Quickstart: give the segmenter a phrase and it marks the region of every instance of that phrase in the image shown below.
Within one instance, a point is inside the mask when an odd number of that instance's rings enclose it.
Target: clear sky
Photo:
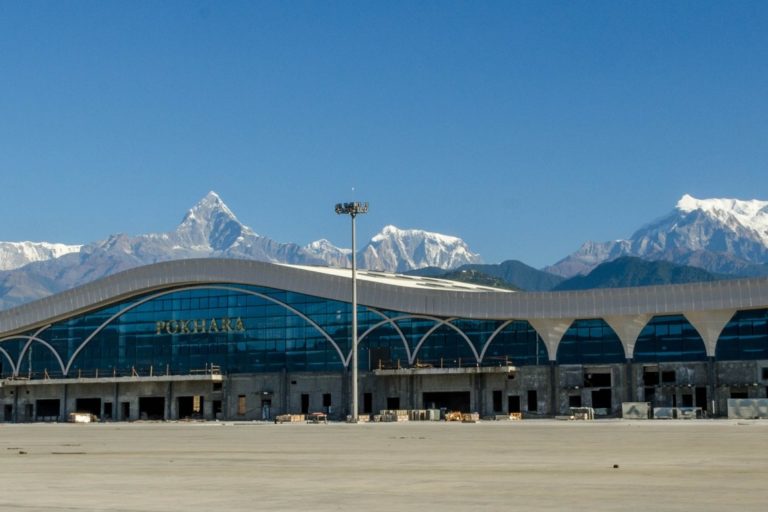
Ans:
[[[538,267],[557,261],[586,241],[625,238],[643,224],[670,211],[682,195],[768,199],[768,2],[762,1],[373,2],[99,1],[0,1],[0,241],[92,242],[117,232],[136,234],[172,230],[187,210],[210,190],[217,191],[245,225],[278,241],[301,243],[326,237],[339,246],[349,246],[349,221],[333,214],[333,203],[350,200],[369,200],[370,213],[358,221],[360,245],[387,224],[461,236],[487,263],[517,258]]]

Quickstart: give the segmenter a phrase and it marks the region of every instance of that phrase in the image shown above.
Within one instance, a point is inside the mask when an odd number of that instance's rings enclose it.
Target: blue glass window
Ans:
[[[738,311],[720,334],[716,348],[716,359],[721,360],[743,360],[768,359],[768,309]]]
[[[603,319],[588,319],[586,320],[575,320],[565,334],[559,345],[557,353],[557,363],[562,364],[599,364],[616,363],[625,361],[624,349],[617,335]]]
[[[683,315],[670,315],[668,316],[657,316],[651,319],[641,332],[635,345],[633,360],[637,362],[666,362],[699,361],[706,360],[706,351],[702,338]]]

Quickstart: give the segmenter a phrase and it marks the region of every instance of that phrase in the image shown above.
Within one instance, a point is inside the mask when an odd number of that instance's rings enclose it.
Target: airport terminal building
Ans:
[[[362,271],[358,273],[359,397],[361,415],[385,409],[448,408],[487,416],[520,412],[527,417],[560,415],[575,407],[593,407],[599,415],[618,416],[622,402],[642,401],[669,407],[701,407],[709,416],[725,416],[728,398],[766,398],[768,389],[768,277],[703,283],[569,292],[513,292],[445,280]],[[292,266],[231,259],[200,259],[165,262],[129,270],[56,295],[0,313],[0,422],[61,421],[71,412],[88,412],[104,420],[182,419],[271,420],[278,414],[324,412],[339,420],[349,415],[351,382],[351,271],[342,269]]]

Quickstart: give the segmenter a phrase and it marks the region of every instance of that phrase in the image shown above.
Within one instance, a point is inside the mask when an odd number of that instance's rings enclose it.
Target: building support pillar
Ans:
[[[415,375],[411,374],[408,379],[408,389],[409,409],[416,409],[416,398],[415,400],[416,390],[415,379],[416,379]]]
[[[14,423],[18,423],[19,422],[18,413],[18,399],[19,389],[21,389],[17,387],[14,391],[13,417],[13,421]]]
[[[169,381],[167,385],[166,394],[166,398],[165,415],[164,419],[167,421],[172,419],[172,415],[173,409],[172,405],[173,399],[173,382]]]
[[[347,367],[342,370],[342,378],[341,389],[343,409],[343,417],[345,418],[351,415],[351,399],[349,390],[351,381],[351,373]]]
[[[708,397],[710,413],[714,417],[717,413],[716,406],[717,402],[716,400],[717,378],[715,366],[715,358],[711,356],[707,358],[707,373],[708,393]]]
[[[119,399],[119,383],[115,382],[114,389],[114,393],[113,416],[113,420],[118,421],[124,421],[125,419],[121,417],[122,412],[122,408]]]
[[[632,358],[626,358],[626,369],[625,373],[626,377],[626,385],[625,400],[628,402],[632,402],[636,401],[635,392],[636,387],[635,385],[633,371]]]
[[[68,418],[67,406],[68,398],[68,388],[67,384],[63,384],[63,401],[61,410],[62,412],[62,416],[61,421],[66,422]]]
[[[550,413],[553,417],[559,414],[559,403],[558,399],[559,391],[557,383],[556,366],[556,361],[550,361],[550,403]]]
[[[282,373],[282,391],[283,389],[281,400],[282,414],[290,414],[290,397],[291,389],[287,369],[283,368]]]

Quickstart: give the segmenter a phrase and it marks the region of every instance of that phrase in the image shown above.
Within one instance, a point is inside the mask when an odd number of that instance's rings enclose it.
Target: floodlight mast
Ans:
[[[352,272],[352,325],[351,329],[352,333],[352,358],[351,362],[352,368],[351,416],[350,421],[356,423],[358,422],[358,355],[357,300],[356,271],[356,240],[355,219],[358,214],[363,214],[368,212],[368,202],[349,202],[335,204],[335,212],[338,214],[345,214],[350,215],[352,228],[352,256],[351,260]]]

